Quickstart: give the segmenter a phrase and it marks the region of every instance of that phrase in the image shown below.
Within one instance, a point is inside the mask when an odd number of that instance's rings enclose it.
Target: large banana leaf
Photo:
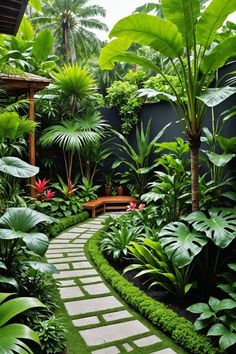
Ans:
[[[29,178],[34,176],[39,172],[39,168],[31,165],[16,157],[4,157],[0,159],[0,171],[8,174],[15,177],[22,178]]]
[[[205,236],[199,232],[191,231],[188,226],[182,223],[178,222],[174,222],[167,225],[163,228],[159,234],[161,244],[170,260],[172,260],[177,267],[183,267],[191,263],[194,258],[197,254],[201,252],[202,248],[207,244],[207,240]]]
[[[227,18],[232,12],[236,11],[236,0],[212,0],[207,8],[206,8],[198,22],[197,27],[197,43],[205,47],[209,47],[213,41],[216,35],[218,29],[222,26],[224,22]]]
[[[227,60],[233,57],[235,57],[236,53],[236,37],[234,36],[228,38],[219,44],[207,55],[205,55],[201,65],[201,70],[203,73],[207,73],[217,69],[221,67],[225,64]]]
[[[199,101],[205,102],[203,103],[209,107],[214,107],[218,105],[234,94],[236,93],[236,87],[226,86],[227,87],[214,88],[210,88],[205,91],[204,95],[197,97]]]
[[[0,219],[0,226],[10,229],[16,232],[27,232],[37,225],[37,224],[41,222],[46,222],[51,223],[55,220],[50,217],[46,215],[36,211],[29,208],[20,207],[18,208],[9,208]]]
[[[159,72],[160,71],[156,65],[151,61],[143,57],[133,53],[125,52],[131,46],[132,42],[125,39],[114,39],[103,48],[100,55],[99,62],[100,67],[104,70],[109,70],[113,69],[115,62],[126,62],[143,66],[155,72]]]
[[[199,0],[193,0],[189,1],[183,0],[162,0],[162,8],[165,18],[166,18],[176,25],[179,31],[183,37],[184,43],[189,50],[193,46],[194,38],[195,27],[195,23],[197,19],[200,15],[200,4]]]
[[[45,29],[39,33],[35,39],[32,50],[32,54],[37,61],[40,62],[46,61],[46,60],[50,54],[52,49],[54,40],[53,37],[52,33],[49,29]]]
[[[114,37],[121,38],[138,43],[141,45],[149,46],[154,49],[158,51],[162,54],[168,57],[173,58],[179,57],[183,52],[183,46],[182,37],[177,28],[174,24],[167,20],[154,16],[146,14],[136,14],[128,16],[122,19],[115,25],[110,33],[110,38]]]
[[[232,241],[236,236],[236,214],[234,210],[229,208],[214,208],[209,210],[209,217],[202,212],[198,211],[190,214],[186,219],[189,222],[193,224],[193,226],[197,231],[204,232],[208,238],[212,240],[214,244],[221,248],[226,248]]]

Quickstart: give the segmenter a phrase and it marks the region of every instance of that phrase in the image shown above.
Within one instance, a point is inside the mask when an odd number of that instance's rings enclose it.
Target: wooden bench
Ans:
[[[83,204],[84,209],[92,212],[92,217],[95,218],[97,213],[101,212],[103,213],[110,210],[125,210],[127,209],[127,205],[131,202],[135,202],[139,201],[134,197],[128,196],[111,196],[107,197],[103,196],[105,197],[100,197],[95,200],[84,203]]]

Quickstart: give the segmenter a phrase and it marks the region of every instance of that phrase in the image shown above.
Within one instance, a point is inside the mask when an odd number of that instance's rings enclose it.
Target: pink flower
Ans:
[[[131,203],[127,206],[127,211],[133,212],[135,210],[137,206],[137,204],[133,202],[129,202]]]
[[[138,211],[142,211],[145,207],[146,205],[143,203],[141,203],[138,208]]]
[[[54,197],[55,193],[55,192],[50,189],[48,189],[45,194],[45,200],[48,201],[52,199]]]

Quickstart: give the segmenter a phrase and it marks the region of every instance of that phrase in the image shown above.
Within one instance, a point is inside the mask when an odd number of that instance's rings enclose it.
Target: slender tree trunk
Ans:
[[[63,38],[62,49],[65,62],[66,63],[68,63],[69,59],[68,58],[68,26],[67,22],[62,20],[62,32]]]
[[[200,199],[199,192],[199,150],[201,142],[200,140],[200,136],[196,136],[198,137],[193,137],[189,139],[190,150],[191,162],[191,185],[192,205],[192,211],[196,211],[199,210],[199,203]]]

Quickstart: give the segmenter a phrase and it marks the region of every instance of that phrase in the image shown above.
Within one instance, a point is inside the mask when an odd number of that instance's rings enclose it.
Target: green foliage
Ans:
[[[20,159],[16,157],[2,157],[0,160],[0,171],[14,177],[21,178],[28,178],[34,176],[39,172],[39,168],[35,166],[33,166]]]
[[[236,264],[234,263],[230,263],[227,265],[230,271],[224,272],[218,277],[223,278],[224,282],[219,284],[218,287],[219,288],[232,298],[235,302],[236,300]]]
[[[78,186],[79,191],[78,194],[80,198],[81,203],[90,201],[91,200],[97,199],[97,192],[100,187],[100,185],[94,185],[85,177],[83,177],[82,180],[82,184]]]
[[[202,212],[195,212],[186,217],[186,220],[191,223],[196,230],[205,233],[206,237],[212,240],[215,245],[221,248],[225,248],[235,239],[236,235],[236,215],[234,209],[226,208],[215,208],[209,210],[207,215]]]
[[[50,225],[47,229],[47,233],[49,238],[53,238],[55,237],[61,232],[65,230],[70,227],[82,222],[89,218],[89,215],[87,211],[82,211],[82,212],[76,215],[73,215],[65,218],[61,218],[58,224]]]
[[[156,144],[156,153],[160,153],[166,150],[169,151],[156,159],[155,164],[156,167],[160,166],[164,172],[161,171],[155,172],[155,181],[148,184],[151,188],[149,192],[142,195],[142,200],[148,203],[159,202],[161,207],[159,209],[158,214],[159,218],[162,218],[166,223],[178,220],[182,214],[188,211],[188,204],[190,204],[190,177],[189,172],[186,171],[189,164],[188,154],[189,148],[188,144],[181,138],[177,138],[175,142],[164,142]]]
[[[0,293],[0,348],[2,349],[2,353],[7,353],[11,354],[16,353],[21,354],[19,353],[31,354],[32,352],[29,346],[25,342],[25,340],[29,340],[35,342],[39,344],[39,339],[36,333],[27,326],[19,323],[15,323],[14,318],[15,317],[25,311],[30,309],[44,306],[40,301],[34,298],[18,298],[9,300],[5,300],[13,294],[5,293]]]
[[[43,222],[52,223],[53,219],[43,214],[28,208],[9,208],[0,219],[0,239],[1,241],[0,258],[6,264],[7,268],[13,270],[13,265],[16,260],[17,256],[22,254],[24,248],[24,254],[30,251],[39,256],[43,256],[47,250],[48,246],[48,237],[44,234],[33,230],[39,223]]]
[[[104,232],[104,237],[101,242],[101,250],[107,255],[111,257],[115,261],[122,262],[128,254],[128,247],[133,241],[137,240],[140,236],[140,227],[131,227],[125,224],[117,226],[111,226],[108,232]]]
[[[138,68],[135,70],[129,70],[127,74],[123,77],[123,80],[135,85],[139,88],[141,88],[148,78],[147,72],[145,72],[142,68]]]
[[[71,215],[75,215],[79,213],[82,209],[82,203],[81,198],[80,198],[76,195],[72,195],[66,198],[56,197],[55,197],[51,200],[47,202],[35,201],[34,206],[36,210],[43,212],[43,213],[52,217],[59,218],[70,217]]]
[[[236,307],[236,301],[226,298],[222,300],[212,297],[210,297],[208,304],[204,303],[198,303],[193,305],[188,308],[189,311],[196,314],[200,314],[199,318],[195,321],[194,325],[197,330],[208,328],[207,335],[220,337],[219,344],[222,350],[226,350],[228,348],[232,346],[236,343],[236,329],[235,325]]]
[[[61,354],[66,347],[65,330],[60,318],[56,318],[53,316],[47,319],[35,318],[37,319],[33,320],[32,326],[34,330],[38,335],[40,340],[42,351],[40,351],[40,354]]]
[[[205,336],[197,334],[191,322],[178,315],[173,311],[161,303],[149,297],[125,279],[118,272],[112,268],[102,254],[99,248],[99,245],[103,236],[102,230],[96,233],[88,242],[88,250],[93,261],[100,271],[103,276],[126,302],[156,326],[161,330],[169,335],[176,343],[180,345],[188,352],[195,354],[214,354],[219,353],[219,350],[213,346]]]
[[[138,98],[133,98],[138,88],[137,84],[133,84],[126,81],[125,82],[119,81],[115,81],[108,89],[106,98],[109,107],[115,107],[119,108],[119,112],[121,120],[121,128],[123,134],[128,135],[136,125],[138,121],[138,113],[141,106],[140,102],[139,102]]]
[[[189,281],[189,269],[187,268],[179,270],[168,258],[160,243],[147,239],[142,239],[144,245],[133,242],[131,246],[128,246],[129,251],[133,254],[134,259],[137,263],[131,265],[125,268],[124,273],[133,270],[140,270],[136,276],[137,277],[145,275],[151,278],[152,281],[151,286],[159,287],[166,290],[170,293],[178,297],[184,296],[190,289],[192,285]]]
[[[165,75],[168,80],[170,84],[167,84],[166,81],[161,74],[158,74],[158,75],[150,77],[146,82],[145,80],[143,87],[149,89],[153,89],[159,94],[150,101],[153,101],[158,102],[164,100],[169,100],[167,95],[166,94],[173,95],[174,95],[174,93],[172,87],[174,87],[176,91],[180,94],[184,95],[183,91],[182,93],[182,88],[180,84],[179,80],[177,76]]]
[[[151,141],[151,119],[145,129],[142,123],[140,129],[136,128],[136,150],[131,146],[129,142],[121,133],[115,132],[121,141],[117,146],[123,155],[116,160],[111,168],[116,168],[123,164],[128,168],[121,178],[120,181],[121,184],[127,184],[131,183],[135,186],[140,197],[144,192],[150,177],[150,174],[156,166],[151,162],[151,155],[154,151],[154,146],[158,139],[162,136],[169,125],[170,124],[166,125]]]
[[[173,222],[168,224],[160,231],[159,235],[161,244],[168,257],[177,267],[181,268],[191,263],[196,256],[200,253],[202,249],[208,242],[204,234],[195,230],[190,230],[188,226],[182,223],[178,222]]]

